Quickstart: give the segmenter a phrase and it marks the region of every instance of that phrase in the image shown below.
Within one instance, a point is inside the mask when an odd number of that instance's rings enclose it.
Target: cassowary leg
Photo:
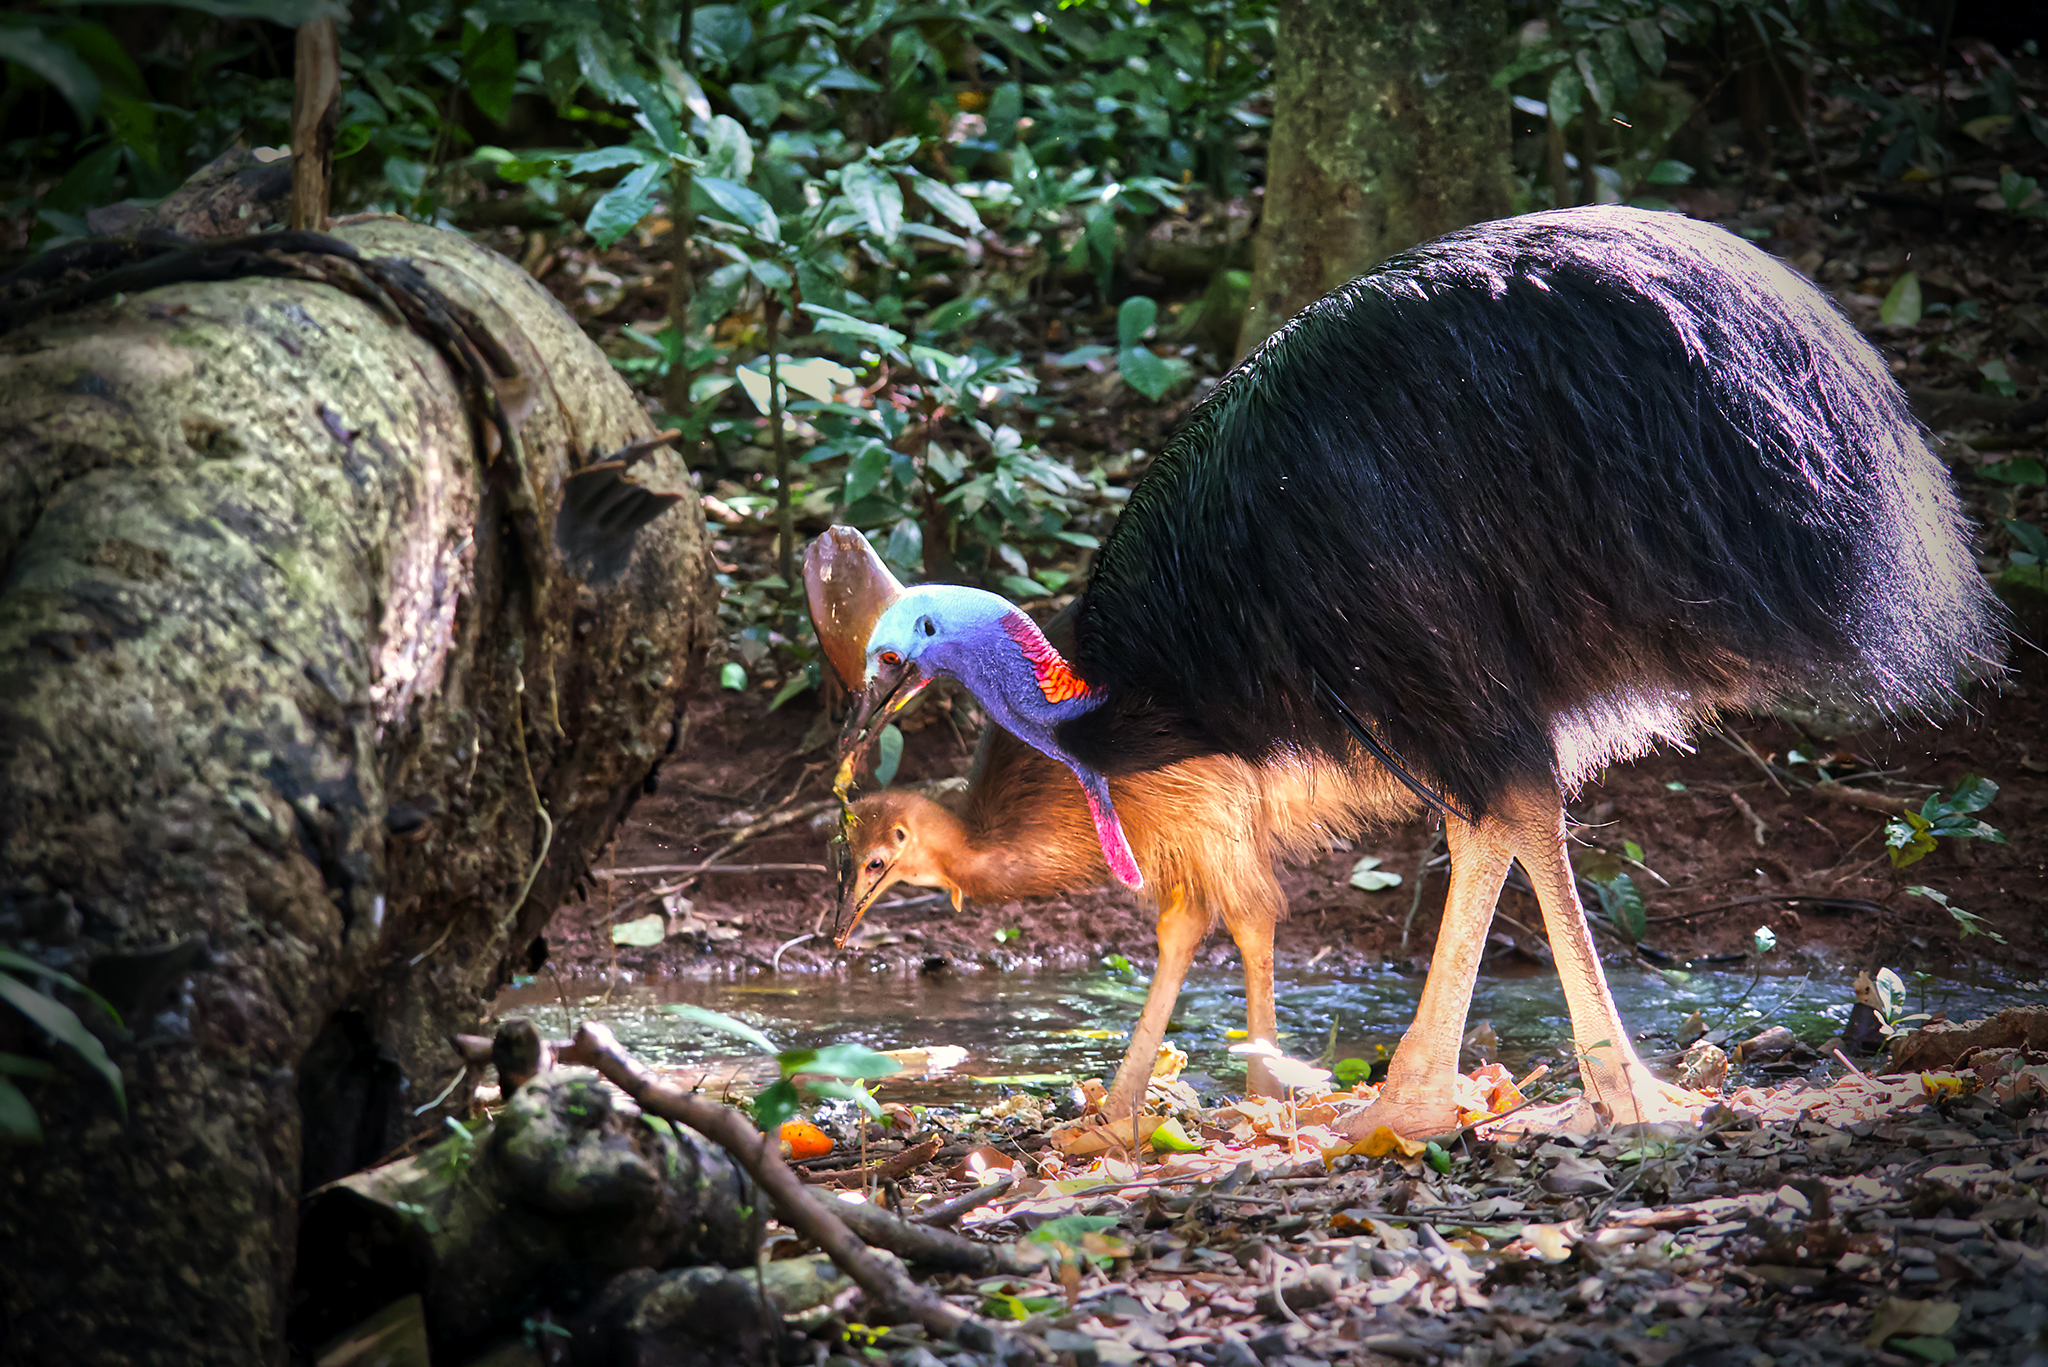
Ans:
[[[1588,1102],[1582,1125],[1591,1129],[1598,1120],[1619,1124],[1693,1119],[1708,1099],[1657,1079],[1639,1059],[1620,1017],[1601,966],[1566,853],[1564,815],[1553,794],[1528,793],[1513,796],[1521,838],[1517,854],[1535,890],[1572,1020],[1574,1041]]]
[[[1490,814],[1475,824],[1452,817],[1446,819],[1446,838],[1451,858],[1451,880],[1433,956],[1415,1019],[1395,1052],[1377,1102],[1342,1125],[1344,1134],[1361,1139],[1383,1125],[1408,1138],[1423,1138],[1446,1134],[1459,1128],[1454,1084],[1468,1009],[1498,895],[1516,850],[1516,827]]]
[[[1184,888],[1176,887],[1167,893],[1157,920],[1158,964],[1126,1054],[1111,1086],[1105,1112],[1112,1121],[1128,1119],[1141,1111],[1155,1059],[1182,984],[1196,951],[1210,928],[1206,909],[1192,905]]]
[[[1243,962],[1246,1002],[1248,1037],[1277,1044],[1277,1024],[1274,995],[1273,954],[1274,930],[1277,909],[1254,908],[1249,914],[1229,924]],[[1285,1094],[1261,1058],[1247,1056],[1247,1093],[1275,1097]]]

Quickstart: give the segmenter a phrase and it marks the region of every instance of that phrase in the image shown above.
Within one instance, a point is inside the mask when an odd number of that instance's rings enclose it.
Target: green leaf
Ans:
[[[1596,53],[1589,49],[1580,49],[1574,56],[1574,63],[1586,89],[1591,95],[1602,118],[1608,117],[1612,111],[1615,92],[1613,78]]]
[[[1777,938],[1774,931],[1769,926],[1759,926],[1753,933],[1753,942],[1754,952],[1760,956],[1771,952],[1777,947]]]
[[[1188,371],[1187,363],[1176,358],[1170,361],[1143,347],[1135,347],[1119,352],[1119,371],[1122,378],[1148,399],[1156,402],[1177,384]]]
[[[1376,855],[1366,855],[1355,863],[1349,876],[1350,885],[1366,891],[1376,891],[1388,889],[1399,885],[1402,880],[1401,874],[1379,868],[1382,858]]]
[[[728,93],[750,126],[765,132],[781,115],[782,99],[776,87],[768,84],[736,83],[728,88]]]
[[[617,72],[615,80],[629,101],[638,111],[645,127],[663,153],[672,158],[688,159],[691,149],[681,132],[672,109],[660,91],[635,70]]]
[[[842,492],[842,501],[850,506],[874,490],[888,472],[893,452],[885,443],[874,441],[855,454],[849,464]]]
[[[1673,185],[1688,185],[1696,173],[1695,168],[1685,162],[1673,159],[1664,159],[1655,162],[1644,178],[1647,183]]]
[[[1661,25],[1653,17],[1638,17],[1627,22],[1627,31],[1644,66],[1652,77],[1661,74],[1666,62],[1665,40]]]
[[[44,1060],[28,1058],[17,1054],[0,1053],[0,1074],[42,1080],[52,1079],[59,1075],[55,1066]]]
[[[747,687],[748,679],[744,666],[734,660],[723,665],[720,672],[720,685],[727,690],[742,691]]]
[[[859,319],[836,309],[805,302],[799,305],[802,311],[811,314],[816,320],[816,330],[855,337],[873,343],[884,350],[902,347],[907,339],[905,334],[893,328]]]
[[[1895,283],[1887,294],[1879,310],[1879,322],[1894,326],[1912,326],[1920,322],[1922,315],[1922,293],[1917,272],[1907,270]]]
[[[781,1080],[762,1090],[755,1098],[752,1109],[755,1123],[770,1135],[775,1134],[782,1123],[795,1115],[803,1102],[795,1085],[787,1080]]]
[[[781,1053],[777,1045],[758,1029],[735,1018],[700,1006],[684,1004],[670,1004],[660,1007],[663,1013],[736,1036],[751,1044],[764,1054],[775,1055]]]
[[[1610,880],[1595,884],[1603,910],[1618,933],[1630,944],[1638,943],[1647,926],[1646,908],[1641,894],[1630,875],[1622,872]]]
[[[691,14],[691,44],[697,54],[719,65],[735,65],[746,56],[754,41],[754,27],[744,8],[733,3],[696,7]]]
[[[1565,64],[1553,73],[1547,89],[1545,99],[1551,123],[1558,128],[1565,128],[1578,115],[1583,103],[1584,85],[1579,72],[1573,65]]]
[[[463,83],[471,99],[482,113],[501,126],[509,123],[516,84],[517,60],[515,31],[507,24],[493,23],[479,31],[470,26],[465,30],[462,57]]]
[[[73,48],[52,38],[36,28],[24,25],[0,24],[0,60],[20,65],[49,83],[71,106],[80,124],[89,129],[92,125],[100,103],[101,89],[98,76]]]
[[[611,938],[614,945],[637,947],[652,947],[660,944],[666,939],[666,918],[660,914],[654,913],[616,924],[611,929]]]
[[[1953,1361],[1957,1355],[1957,1349],[1949,1339],[1933,1336],[1916,1336],[1890,1339],[1888,1346],[1894,1350],[1914,1356],[1935,1364],[1945,1364]]]
[[[887,1055],[857,1044],[838,1044],[816,1049],[792,1050],[778,1056],[778,1062],[786,1078],[800,1074],[867,1080],[890,1076],[902,1071],[902,1065]]]
[[[601,249],[610,247],[652,212],[658,204],[656,188],[666,172],[659,164],[647,164],[636,169],[598,199],[583,225]]]
[[[2005,526],[2008,532],[2022,547],[2025,552],[2034,556],[2038,560],[2048,561],[2048,534],[2034,524],[2014,519],[2005,519]]]
[[[800,1085],[803,1092],[815,1096],[848,1101],[853,1103],[870,1116],[880,1116],[881,1109],[866,1087],[859,1082],[828,1078],[806,1078]]]
[[[884,727],[878,739],[875,775],[877,784],[885,786],[893,779],[899,767],[903,751],[903,738],[900,729],[893,723]]]
[[[6,973],[0,973],[0,1000],[12,1005],[53,1039],[69,1047],[106,1080],[123,1115],[127,1111],[121,1074],[107,1054],[103,1045],[83,1024],[74,1011],[39,990]]]
[[[1117,321],[1118,346],[1121,351],[1137,348],[1157,321],[1158,304],[1147,296],[1133,296],[1125,301],[1118,310]]]
[[[912,174],[912,184],[918,194],[933,208],[957,226],[967,231],[979,231],[983,225],[978,213],[970,202],[950,186],[923,174]]]
[[[772,241],[779,239],[779,222],[772,207],[765,198],[747,187],[721,177],[697,176],[693,182],[717,207],[764,239]]]
[[[615,146],[587,151],[568,158],[564,164],[564,174],[577,175],[629,166],[638,167],[660,164],[643,149],[630,146]]]
[[[1977,474],[1982,478],[2003,483],[2030,485],[2048,484],[2048,468],[2040,460],[2030,457],[2020,457],[1993,463],[1978,467]]]
[[[1931,832],[1931,823],[1919,813],[1909,811],[1891,819],[1886,826],[1886,842],[1893,867],[1908,867],[1935,849],[1936,841]]]
[[[10,1081],[0,1076],[0,1139],[22,1144],[39,1143],[43,1135],[38,1115],[26,1096]]]
[[[844,167],[840,180],[842,191],[864,219],[870,233],[882,244],[894,243],[901,234],[903,223],[903,201],[901,189],[892,175],[864,161]]]

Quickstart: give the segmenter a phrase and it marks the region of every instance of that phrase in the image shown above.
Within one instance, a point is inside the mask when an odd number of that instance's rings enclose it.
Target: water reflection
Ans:
[[[985,1098],[1007,1078],[1061,1075],[1105,1077],[1113,1071],[1144,995],[1145,981],[1098,973],[865,975],[734,981],[671,980],[568,1001],[569,1013],[607,1022],[625,1045],[656,1066],[703,1071],[714,1090],[733,1077],[755,1086],[772,1074],[732,1038],[659,1012],[663,1003],[690,1003],[738,1017],[788,1049],[855,1041],[881,1050],[957,1045],[968,1057],[947,1083],[918,1083],[915,1100],[955,1102]],[[1738,1041],[1765,1025],[1784,1025],[1816,1044],[1845,1024],[1853,998],[1848,975],[1757,978],[1748,973],[1708,972],[1676,977],[1624,967],[1609,970],[1623,1018],[1655,1050],[1695,1011]],[[1394,1047],[1415,1010],[1422,979],[1385,971],[1359,975],[1294,973],[1277,985],[1283,1049],[1300,1057],[1319,1058],[1334,1044],[1334,1056],[1371,1058]],[[1470,1020],[1491,1022],[1500,1042],[1500,1059],[1518,1072],[1538,1061],[1560,1062],[1570,1038],[1569,1016],[1554,974],[1520,978],[1482,977]],[[1196,1085],[1234,1093],[1242,1086],[1243,1061],[1227,1051],[1230,1030],[1243,1027],[1242,980],[1233,970],[1196,970],[1183,988],[1170,1041],[1190,1054]],[[1909,1007],[1967,1020],[2019,1002],[2048,1002],[2048,994],[2007,984],[1931,979],[1912,986]],[[539,982],[507,993],[498,1002],[500,1015],[528,1015],[548,1034],[567,1033],[563,1000],[551,985]]]

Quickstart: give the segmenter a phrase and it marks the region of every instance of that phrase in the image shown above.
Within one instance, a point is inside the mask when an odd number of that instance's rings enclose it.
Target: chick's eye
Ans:
[[[877,857],[869,860],[866,865],[867,872],[875,873],[881,872],[884,866],[884,862],[881,858]]]
[[[881,664],[892,667],[901,663],[901,657],[898,652],[891,650],[883,650],[877,657]]]

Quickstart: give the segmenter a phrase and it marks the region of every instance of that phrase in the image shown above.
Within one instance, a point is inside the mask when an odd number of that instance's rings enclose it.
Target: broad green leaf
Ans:
[[[663,1013],[736,1036],[751,1044],[764,1054],[775,1055],[781,1051],[762,1031],[733,1017],[699,1006],[683,1004],[670,1004],[660,1007]]]
[[[2005,526],[2009,534],[2023,547],[2024,551],[2040,560],[2048,561],[2048,537],[2039,526],[2015,519],[2005,519]]]
[[[462,71],[464,87],[477,108],[496,123],[503,125],[509,123],[516,82],[517,55],[515,30],[504,24],[492,24],[480,30],[469,27],[465,30],[462,54]]]
[[[584,226],[600,248],[609,248],[653,211],[658,205],[657,187],[666,170],[656,163],[639,167],[599,198],[586,219]]]
[[[1119,307],[1117,318],[1118,345],[1120,350],[1136,349],[1156,321],[1158,310],[1157,302],[1145,296],[1132,296]]]
[[[743,7],[731,3],[697,7],[691,13],[691,43],[698,55],[721,65],[735,65],[745,56],[755,40],[753,25]]]
[[[885,350],[903,346],[907,339],[905,334],[890,327],[853,317],[836,309],[805,302],[799,307],[814,317],[816,330],[851,336],[872,342]]]
[[[657,88],[636,71],[623,70],[616,73],[615,80],[631,104],[637,108],[642,123],[663,153],[670,157],[687,158],[691,150],[677,123],[674,112]]]
[[[708,121],[705,133],[705,155],[702,174],[744,185],[754,170],[755,150],[753,141],[739,121],[721,113]]]
[[[1182,361],[1168,361],[1142,346],[1121,351],[1119,355],[1119,370],[1123,379],[1148,399],[1156,402],[1177,384],[1186,372],[1186,363]]]
[[[843,502],[849,505],[858,501],[873,491],[888,471],[892,452],[884,443],[874,442],[855,454],[849,463],[842,493]]]
[[[48,82],[71,106],[80,124],[88,128],[92,125],[100,103],[101,89],[99,78],[75,50],[38,29],[24,25],[0,24],[0,61],[19,65]]]
[[[666,937],[666,919],[661,914],[654,913],[616,924],[611,929],[611,938],[614,945],[637,947],[651,947],[661,944]]]
[[[1912,326],[1920,322],[1922,315],[1922,292],[1917,272],[1907,270],[1895,283],[1887,294],[1879,310],[1879,320],[1882,324],[1897,326]]]
[[[10,1081],[0,1076],[0,1138],[18,1144],[40,1143],[43,1134],[38,1115],[26,1096]]]
[[[721,686],[727,690],[742,691],[747,687],[748,680],[744,666],[734,660],[723,665],[720,672]]]
[[[123,1115],[127,1111],[121,1074],[107,1054],[103,1045],[84,1025],[75,1012],[36,988],[7,973],[0,972],[0,1000],[12,1005],[57,1042],[69,1047],[106,1080]]]
[[[737,83],[729,87],[728,93],[750,125],[764,132],[779,118],[782,110],[782,100],[776,87],[768,84]]]
[[[794,1084],[785,1079],[772,1084],[757,1095],[753,1105],[753,1119],[768,1134],[775,1134],[782,1123],[795,1115],[801,1106],[801,1098]]]
[[[814,1096],[850,1101],[871,1117],[878,1117],[882,1113],[879,1105],[865,1086],[858,1082],[825,1077],[821,1078],[806,1078],[802,1084],[802,1090]]]
[[[722,177],[698,176],[693,182],[716,206],[745,226],[756,231],[758,236],[771,241],[779,239],[779,221],[768,201],[753,190]]]
[[[913,174],[912,183],[918,194],[933,208],[961,229],[978,232],[982,226],[980,216],[971,203],[950,186],[928,176]]]
[[[777,1057],[785,1077],[802,1074],[869,1080],[890,1076],[902,1071],[902,1065],[887,1055],[860,1045],[838,1044],[811,1050],[789,1051]]]
[[[861,214],[871,234],[882,244],[892,243],[900,236],[903,223],[903,195],[893,175],[865,162],[858,162],[845,167],[841,174],[841,188],[847,198]]]
[[[8,1053],[0,1053],[0,1075],[32,1078],[38,1080],[48,1080],[58,1076],[58,1071],[54,1065],[46,1061]]]
[[[1664,159],[1655,162],[1643,179],[1649,184],[1682,185],[1689,184],[1696,173],[1695,168],[1685,162],[1673,159]]]
[[[1598,55],[1590,49],[1582,49],[1574,54],[1574,63],[1587,91],[1591,95],[1602,118],[1608,117],[1612,111],[1615,92],[1613,79]]]
[[[2033,485],[2048,484],[2048,468],[2040,460],[2029,457],[2019,457],[1978,467],[1977,473],[1980,477],[2002,483]]]
[[[577,175],[623,167],[641,167],[658,164],[644,149],[628,146],[615,146],[583,152],[567,159],[563,165],[565,174]]]
[[[585,80],[604,100],[616,104],[630,103],[630,96],[615,74],[615,63],[624,64],[631,61],[616,51],[615,46],[599,28],[578,28],[575,39],[575,51],[579,68]]]
[[[1753,948],[1758,955],[1768,954],[1776,948],[1777,938],[1774,931],[1769,926],[1758,926],[1753,933]]]
[[[886,786],[894,777],[900,764],[903,750],[903,738],[900,729],[892,723],[884,727],[877,740],[876,783]]]
[[[1585,88],[1579,71],[1570,63],[1559,67],[1553,74],[1547,88],[1545,99],[1552,125],[1561,128],[1568,126],[1578,115],[1582,106]]]
[[[1627,31],[1644,66],[1652,77],[1661,74],[1666,61],[1665,41],[1661,26],[1655,18],[1639,17],[1628,22]]]
[[[1959,1352],[1949,1339],[1932,1336],[1915,1336],[1889,1339],[1888,1347],[1935,1364],[1945,1364],[1953,1361]]]

